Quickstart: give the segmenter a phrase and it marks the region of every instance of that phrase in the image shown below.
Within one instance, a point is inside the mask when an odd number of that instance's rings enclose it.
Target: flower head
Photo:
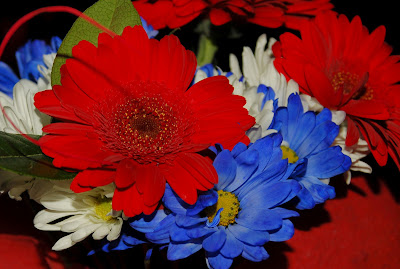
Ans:
[[[42,73],[43,68],[49,67],[49,62],[45,59],[44,55],[50,55],[56,53],[62,41],[57,37],[52,37],[50,45],[47,45],[45,41],[41,40],[30,40],[25,45],[18,49],[15,54],[18,66],[20,79],[7,64],[0,62],[0,92],[4,92],[11,97],[13,96],[13,86],[21,79],[26,79],[35,82],[39,82],[39,78],[46,76]]]
[[[299,85],[301,91],[316,98],[321,105],[332,110],[341,110],[346,113],[347,127],[346,146],[352,146],[362,137],[367,141],[370,149],[376,160],[381,166],[385,165],[389,154],[400,168],[400,138],[398,130],[398,109],[400,102],[398,96],[400,76],[400,65],[398,61],[398,56],[390,56],[392,49],[384,42],[385,34],[385,28],[381,26],[371,33],[366,30],[357,15],[351,22],[343,15],[337,16],[333,13],[328,12],[317,16],[314,21],[304,25],[301,30],[301,39],[289,33],[282,34],[279,41],[273,48],[276,57],[275,64],[278,70],[286,75],[287,79],[294,79]]]
[[[246,21],[266,27],[275,28],[282,26],[284,24],[288,27],[294,29],[298,29],[300,24],[305,21],[314,16],[319,12],[332,9],[333,5],[327,0],[294,0],[286,1],[280,0],[276,1],[266,0],[202,0],[188,1],[166,0],[151,1],[149,0],[138,0],[133,2],[135,7],[141,15],[157,29],[166,27],[175,28],[183,26],[196,18],[200,15],[206,13],[209,17],[212,24],[217,25],[222,25],[233,20]]]
[[[34,198],[46,208],[38,213],[34,219],[34,224],[37,229],[52,231],[60,231],[70,233],[69,235],[63,237],[57,241],[53,247],[53,250],[62,250],[70,247],[83,240],[90,235],[96,240],[100,240],[106,237],[108,241],[116,240],[119,236],[121,231],[123,220],[119,215],[112,216],[111,199],[110,197],[113,192],[113,184],[84,193],[76,194],[62,186],[57,186],[57,183],[51,184],[36,182],[40,187],[49,189],[40,195],[35,195]],[[54,222],[59,219],[59,222]]]
[[[293,94],[289,97],[287,107],[279,107],[275,113],[272,128],[279,131],[283,138],[283,142],[281,146],[283,153],[283,158],[288,159],[291,174],[290,178],[296,179],[302,187],[302,189],[297,196],[300,200],[297,206],[299,209],[312,208],[317,203],[323,203],[325,200],[334,198],[335,194],[334,188],[321,181],[340,174],[348,170],[351,164],[351,159],[342,153],[340,146],[331,147],[332,143],[339,133],[339,127],[331,121],[331,112],[327,109],[316,115],[313,111],[304,112],[300,98],[298,94]]]
[[[213,189],[200,194],[197,202],[193,205],[187,204],[174,193],[172,189],[167,186],[163,200],[165,207],[172,212],[161,221],[155,232],[151,231],[145,237],[155,239],[162,238],[167,230],[170,236],[167,258],[171,260],[175,260],[185,258],[203,248],[211,268],[229,268],[234,258],[241,255],[245,258],[254,261],[260,261],[266,259],[269,255],[262,246],[269,241],[282,241],[290,239],[294,232],[293,224],[287,218],[299,215],[296,212],[279,207],[294,197],[300,188],[297,182],[292,180],[287,180],[287,161],[282,159],[282,152],[279,147],[279,134],[274,137],[266,137],[259,140],[248,148],[244,144],[240,143],[231,151],[218,148],[214,164],[219,176],[219,182]]]
[[[49,134],[39,140],[44,153],[54,158],[54,166],[80,170],[70,188],[78,193],[100,186],[115,182],[116,186],[112,205],[115,210],[123,210],[127,216],[133,216],[141,213],[150,214],[156,209],[163,194],[167,182],[182,199],[191,205],[196,202],[198,190],[209,190],[217,181],[217,175],[210,160],[197,153],[218,142],[231,149],[238,141],[249,143],[244,131],[254,125],[254,120],[243,107],[245,100],[241,97],[232,95],[233,88],[225,77],[215,77],[204,80],[187,89],[191,82],[196,68],[196,60],[193,53],[184,49],[175,36],[166,36],[160,41],[149,39],[142,27],[127,27],[121,35],[113,38],[106,34],[100,34],[98,48],[88,42],[82,40],[73,50],[74,58],[68,60],[61,70],[61,86],[54,86],[52,90],[39,93],[35,97],[35,104],[41,111],[59,119],[60,122],[48,125],[43,130]]]

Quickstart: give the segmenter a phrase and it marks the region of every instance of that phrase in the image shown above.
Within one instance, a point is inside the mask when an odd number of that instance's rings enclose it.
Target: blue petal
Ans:
[[[186,229],[180,227],[175,224],[173,224],[172,226],[171,224],[170,233],[171,241],[178,242],[185,242],[190,240],[191,239],[186,233]]]
[[[233,182],[228,186],[227,186],[225,190],[229,192],[233,192],[235,190],[247,181],[252,175],[258,166],[259,155],[258,151],[249,149],[243,152],[236,158],[237,166],[236,176]]]
[[[186,213],[186,208],[182,205],[185,205],[184,201],[175,194],[175,193],[169,185],[170,184],[166,184],[165,192],[163,198],[164,205],[170,210],[175,213],[177,214],[181,214],[185,215]]]
[[[279,182],[271,184],[264,184],[256,188],[251,189],[247,194],[242,197],[240,201],[240,205],[242,209],[253,208],[266,208],[266,209],[274,207],[279,204],[289,195],[292,190],[290,185],[286,182]]]
[[[225,188],[233,181],[236,176],[236,171],[237,167],[236,162],[231,153],[229,150],[224,150],[216,156],[213,165],[215,168],[218,174],[218,184],[216,185],[216,189],[221,190]]]
[[[205,238],[202,244],[204,249],[208,252],[215,252],[220,250],[224,244],[226,239],[227,234],[226,236],[225,228],[221,228],[221,226],[220,226],[218,231]]]
[[[299,215],[299,213],[295,211],[286,209],[285,208],[278,207],[271,209],[279,214],[280,214],[281,218],[284,219],[292,217],[298,217]]]
[[[235,193],[240,201],[245,203],[244,198],[251,192],[260,188],[265,185],[266,186],[271,186],[276,183],[280,181],[286,173],[287,161],[285,160],[281,160],[278,162],[274,163],[266,170],[262,173],[256,177],[246,182],[243,186],[238,189]],[[245,199],[249,199],[249,197]],[[268,188],[270,187],[265,187]]]
[[[231,152],[232,156],[235,158],[240,154],[246,150],[247,150],[248,147],[244,144],[245,143],[240,142],[239,143],[235,145]]]
[[[190,243],[176,244],[172,242],[171,242],[168,247],[167,256],[168,260],[172,260],[172,261],[176,260],[183,259],[193,254],[198,251],[203,247],[200,243]]]
[[[326,108],[324,108],[316,117],[316,125],[318,125],[325,121],[331,121],[332,119],[332,114],[330,110]]]
[[[273,233],[270,232],[270,241],[278,242],[282,242],[288,240],[292,238],[294,234],[294,227],[293,223],[289,220],[283,220],[283,222],[282,226],[277,232]]]
[[[234,258],[238,256],[242,253],[244,247],[242,242],[235,238],[235,236],[231,233],[229,229],[226,229],[226,235],[227,235],[225,243],[221,249],[220,252],[224,257],[233,259]]]
[[[237,224],[239,224],[250,229],[258,231],[265,231],[279,229],[282,225],[282,219],[279,213],[276,212],[269,209],[252,207],[244,207],[239,213],[236,219]]]
[[[299,158],[304,158],[310,155],[315,152],[317,152],[330,147],[333,141],[336,137],[340,128],[335,123],[328,121],[326,121],[315,127],[309,136],[305,139],[296,152]]]
[[[217,191],[213,190],[209,190],[205,192],[202,192],[198,197],[198,199],[194,205],[187,206],[187,210],[186,215],[191,216],[197,215],[199,213],[207,207],[214,205],[218,200],[218,195]]]
[[[55,36],[51,38],[51,50],[52,50],[51,52],[53,53],[57,52],[62,42],[62,41],[59,37]]]
[[[8,65],[3,62],[0,62],[0,91],[3,92],[12,98],[13,96],[13,88],[15,84],[19,81],[19,79]]]
[[[142,214],[133,218],[130,218],[129,221],[131,227],[143,233],[152,232],[159,223],[167,216],[164,211],[165,210],[156,210],[150,215],[146,215]]]
[[[343,154],[339,146],[334,146],[336,147],[331,147],[317,153],[313,155],[308,158],[308,167],[305,176],[314,176],[320,178],[329,178],[343,173],[349,169],[352,163],[350,157]]]
[[[310,192],[304,187],[298,192],[297,197],[299,200],[297,203],[296,208],[302,210],[306,209],[310,209],[314,207],[315,206],[315,202]]]
[[[178,214],[175,218],[176,224],[180,227],[187,227],[196,226],[201,223],[205,223],[207,221],[207,217],[199,218],[201,217],[192,217]]]
[[[245,227],[239,224],[236,224],[228,226],[229,231],[240,241],[249,245],[259,245],[259,246],[263,245],[267,242],[269,241],[269,234],[268,232],[256,231]]]
[[[276,130],[281,134],[283,138],[287,138],[288,132],[288,109],[285,107],[281,107],[277,109],[274,115],[273,123],[271,127],[271,129],[275,129]]]
[[[198,227],[187,229],[186,234],[191,238],[198,238],[206,236],[219,230],[217,229],[219,228],[207,228],[203,226],[202,227]]]
[[[243,257],[247,259],[255,262],[259,262],[268,258],[269,258],[269,255],[265,249],[261,246],[254,246],[244,245],[244,249],[242,255]]]
[[[208,262],[213,269],[227,269],[231,267],[233,260],[228,258],[226,258],[220,254],[219,254],[215,256],[207,256]]]
[[[287,141],[289,142],[293,140],[295,135],[296,135],[300,121],[299,119],[303,114],[303,107],[301,101],[301,100],[298,94],[291,94],[288,99],[288,107],[287,105],[288,113],[288,121],[287,123],[288,127],[287,135],[282,137]]]
[[[289,144],[290,148],[296,152],[298,148],[301,144],[312,131],[314,129],[315,125],[316,118],[314,112],[310,111],[309,111],[305,113],[300,117],[300,121],[298,122],[295,135],[293,136],[289,139],[285,139]]]

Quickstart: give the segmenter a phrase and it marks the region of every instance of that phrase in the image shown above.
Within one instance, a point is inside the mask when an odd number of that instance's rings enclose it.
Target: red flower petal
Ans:
[[[104,186],[109,184],[113,182],[115,177],[115,171],[111,170],[85,170],[81,172],[74,178],[74,179],[70,187],[72,191],[77,192],[77,193],[86,191],[95,187]]]
[[[141,174],[137,172],[139,166],[141,165],[137,163],[136,162],[130,159],[125,159],[118,163],[115,181],[117,188],[121,189],[125,188],[130,187],[136,182],[137,178],[138,174],[139,176]]]
[[[232,19],[229,13],[223,10],[219,9],[212,9],[209,14],[210,20],[212,24],[219,26],[224,24],[228,22]]]

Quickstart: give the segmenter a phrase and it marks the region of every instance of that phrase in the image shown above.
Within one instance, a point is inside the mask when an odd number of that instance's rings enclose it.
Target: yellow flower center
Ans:
[[[95,206],[95,212],[98,216],[99,217],[105,221],[109,221],[110,220],[114,218],[111,216],[107,216],[108,213],[112,210],[112,206],[111,203],[112,199],[110,198],[100,198],[102,199],[98,199]]]
[[[212,206],[208,207],[204,211],[210,222],[212,222],[218,211],[223,208],[220,214],[220,221],[218,225],[227,226],[231,224],[235,223],[235,219],[239,211],[239,206],[240,204],[236,196],[232,193],[219,190],[218,193],[218,199],[217,203]]]
[[[291,149],[291,148],[282,145],[281,148],[283,154],[282,159],[288,159],[288,162],[291,163],[295,163],[297,162],[299,158],[296,153],[296,152]]]

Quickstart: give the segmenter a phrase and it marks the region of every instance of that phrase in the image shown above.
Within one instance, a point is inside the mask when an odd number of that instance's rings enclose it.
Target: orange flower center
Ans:
[[[96,128],[100,138],[103,142],[106,149],[133,159],[140,163],[146,164],[154,162],[157,163],[165,163],[174,158],[174,153],[182,147],[194,131],[191,113],[183,99],[183,93],[177,92],[169,92],[162,85],[150,82],[145,83],[141,82],[137,82],[126,86],[130,94],[122,95],[118,91],[109,93],[110,98],[100,105],[102,111],[96,115],[102,115],[98,117],[99,126]]]
[[[339,71],[332,76],[331,83],[333,88],[335,92],[342,92],[346,96],[354,91],[352,99],[359,100],[357,99],[366,100],[373,100],[373,89],[367,84],[365,84],[360,87],[360,76],[352,73],[343,71]],[[359,89],[355,90],[356,87],[359,87]]]

